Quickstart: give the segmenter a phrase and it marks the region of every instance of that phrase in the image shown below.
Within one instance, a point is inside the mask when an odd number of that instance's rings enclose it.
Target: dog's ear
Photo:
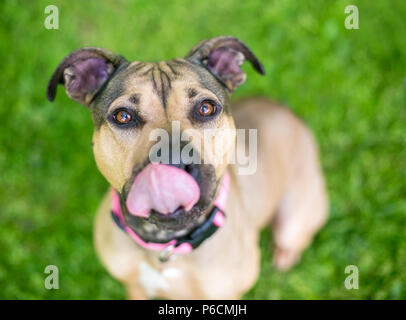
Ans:
[[[226,36],[221,36],[199,42],[184,58],[194,63],[203,65],[206,68],[222,82],[230,92],[232,92],[245,81],[246,75],[240,68],[245,59],[249,61],[257,72],[264,75],[265,71],[261,63],[249,48],[240,40],[234,37]]]
[[[50,102],[55,99],[58,84],[64,84],[67,95],[71,98],[87,107],[98,91],[109,78],[120,64],[126,61],[123,57],[115,54],[105,49],[93,47],[87,47],[77,50],[68,55],[59,65],[53,74],[48,84],[47,91],[47,97]]]

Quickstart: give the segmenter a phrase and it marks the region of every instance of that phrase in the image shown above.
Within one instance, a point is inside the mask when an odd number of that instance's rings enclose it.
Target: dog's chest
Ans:
[[[155,297],[158,292],[164,292],[169,290],[170,286],[170,280],[181,279],[182,273],[180,269],[172,267],[162,268],[158,268],[151,266],[148,262],[142,261],[139,265],[139,283],[144,289],[149,298]]]
[[[253,285],[258,273],[258,251],[253,243],[249,249],[243,245],[239,245],[239,253],[232,250],[223,250],[221,255],[213,250],[213,255],[206,255],[201,252],[198,258],[184,262],[177,260],[162,264],[155,264],[144,260],[138,264],[138,283],[144,290],[148,298],[191,299],[217,299],[224,298],[235,299],[242,292]]]

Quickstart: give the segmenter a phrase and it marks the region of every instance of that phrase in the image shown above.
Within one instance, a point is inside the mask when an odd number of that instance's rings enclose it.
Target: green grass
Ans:
[[[60,87],[56,103],[45,101],[45,88],[52,72],[62,58],[74,49],[90,45],[106,47],[131,59],[159,60],[182,56],[199,40],[219,35],[233,35],[245,41],[263,62],[268,74],[261,78],[246,64],[247,81],[235,94],[234,98],[256,95],[263,95],[286,104],[308,124],[318,139],[330,197],[330,217],[327,225],[319,234],[299,265],[284,274],[271,266],[270,235],[266,230],[261,237],[262,267],[259,281],[245,297],[255,299],[406,299],[406,151],[405,146],[406,122],[405,95],[406,53],[406,2],[400,1],[268,1],[252,0],[242,1],[220,0],[192,1],[51,1],[59,7],[60,30],[44,29],[44,8],[50,1],[2,1],[0,5],[0,270],[0,299],[119,299],[124,298],[124,288],[108,275],[96,257],[92,242],[92,224],[95,211],[108,185],[95,166],[90,143],[93,126],[88,111],[67,98]],[[58,265],[60,273],[60,290],[44,289],[44,268],[48,264]],[[347,4],[357,4],[360,15],[360,30],[344,29],[344,9]],[[359,290],[346,290],[344,268],[350,264],[358,265],[360,276]]]

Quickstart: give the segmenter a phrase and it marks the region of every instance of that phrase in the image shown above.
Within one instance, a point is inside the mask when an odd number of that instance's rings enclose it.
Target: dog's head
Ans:
[[[58,84],[63,84],[69,97],[89,108],[94,122],[93,148],[97,167],[120,196],[122,208],[127,224],[145,236],[150,233],[144,230],[165,230],[169,231],[184,230],[196,223],[210,208],[227,165],[227,160],[234,146],[234,135],[221,133],[223,129],[234,129],[234,123],[230,113],[230,94],[245,81],[245,76],[240,67],[244,60],[248,60],[259,73],[264,74],[262,65],[246,45],[234,37],[218,37],[198,43],[183,59],[146,63],[137,61],[129,62],[123,57],[101,48],[83,48],[73,52],[62,61],[52,76],[47,89],[47,97],[52,102],[55,98]],[[216,135],[199,143],[195,142],[209,129],[216,129]],[[187,144],[178,138],[188,131],[193,132],[191,141]],[[208,152],[215,139],[223,145],[214,152]],[[157,138],[162,131],[169,137],[168,143]],[[187,154],[192,161],[185,161],[182,154]],[[172,141],[175,134],[179,143]],[[164,165],[152,164],[163,161]],[[162,144],[157,149],[157,141]]]

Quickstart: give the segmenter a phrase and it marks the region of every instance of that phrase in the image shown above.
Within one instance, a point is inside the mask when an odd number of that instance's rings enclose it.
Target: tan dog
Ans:
[[[63,84],[69,97],[90,108],[94,123],[93,148],[98,168],[112,186],[117,211],[120,215],[116,224],[111,215],[112,203],[110,191],[105,197],[96,216],[94,237],[97,251],[104,265],[113,276],[125,284],[130,299],[157,297],[175,299],[236,299],[252,287],[258,277],[260,257],[257,238],[262,227],[272,222],[274,245],[274,264],[281,269],[287,269],[299,260],[302,252],[310,243],[313,236],[325,222],[328,206],[323,178],[319,166],[316,145],[309,129],[288,110],[263,99],[247,99],[230,105],[229,95],[246,80],[240,66],[246,58],[260,74],[265,72],[253,53],[238,39],[231,37],[218,37],[196,45],[185,58],[153,63],[129,62],[122,57],[100,48],[85,48],[75,51],[63,60],[53,75],[48,86],[47,95],[50,101],[55,100],[57,84]],[[171,133],[171,123],[176,120],[180,122],[180,132],[191,129],[201,133],[207,129],[256,128],[258,135],[257,171],[250,175],[241,175],[238,170],[241,165],[228,165],[227,161],[235,146],[235,136],[225,134],[216,136],[225,146],[215,153],[217,159],[226,160],[199,164],[176,163],[172,157],[166,164],[151,164],[150,152],[155,142],[151,140],[151,132],[159,128]],[[187,253],[182,252],[166,262],[182,239],[190,239],[191,232],[198,229],[200,233],[198,243],[186,240]],[[226,216],[224,224],[221,215],[212,216],[214,205],[222,191],[228,197],[224,210]],[[206,141],[204,146],[194,145],[194,152],[204,158]],[[225,191],[225,172],[230,179],[229,191]],[[164,251],[150,250],[151,242]],[[213,217],[206,229],[201,233],[202,225]]]

